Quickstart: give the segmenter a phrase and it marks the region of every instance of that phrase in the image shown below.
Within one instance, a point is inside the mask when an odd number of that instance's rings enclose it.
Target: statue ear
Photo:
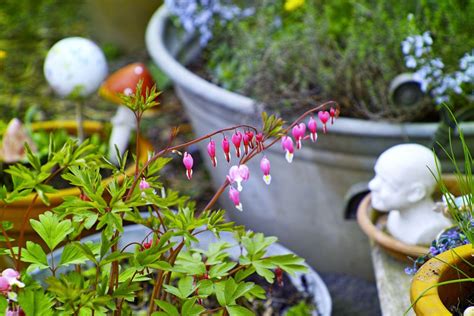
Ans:
[[[418,202],[424,198],[425,198],[426,194],[426,189],[424,185],[420,182],[415,182],[410,186],[410,190],[408,194],[407,200],[412,203]]]

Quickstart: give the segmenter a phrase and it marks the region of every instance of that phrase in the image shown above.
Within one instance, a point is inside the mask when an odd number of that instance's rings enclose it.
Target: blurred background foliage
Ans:
[[[413,1],[381,0],[306,0],[303,6],[290,11],[283,10],[285,0],[262,0],[255,3],[256,13],[248,18],[221,26],[205,53],[205,60],[208,76],[215,82],[227,88],[253,97],[263,102],[274,111],[286,114],[298,112],[297,107],[304,107],[317,101],[331,99],[341,102],[345,116],[396,121],[439,120],[433,100],[426,98],[416,107],[404,108],[393,104],[389,96],[389,84],[398,74],[411,71],[405,65],[400,43],[408,36],[429,31],[434,39],[433,49],[434,55],[441,57],[448,73],[457,70],[460,58],[474,49],[474,1],[464,0],[419,0]],[[465,98],[452,98],[455,107],[472,106],[472,101]],[[415,19],[408,21],[410,12]]]

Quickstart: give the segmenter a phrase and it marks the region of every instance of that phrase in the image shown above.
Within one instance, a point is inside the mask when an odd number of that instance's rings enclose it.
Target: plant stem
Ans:
[[[84,140],[84,136],[83,117],[83,101],[81,100],[77,100],[75,101],[76,107],[76,115],[77,129],[77,133],[79,144],[81,144]]]
[[[155,305],[155,300],[160,292],[163,284],[163,271],[159,270],[160,277],[159,282],[157,282],[156,281],[150,301],[149,312],[149,316],[153,313]],[[172,266],[175,262],[177,258],[178,255],[184,246],[185,245],[184,240],[175,248],[175,250],[170,253],[169,260],[168,260],[170,265]],[[157,281],[158,281],[158,275],[157,277]]]

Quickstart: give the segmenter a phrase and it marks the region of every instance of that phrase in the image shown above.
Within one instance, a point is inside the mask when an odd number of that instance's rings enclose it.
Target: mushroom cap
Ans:
[[[108,69],[106,59],[101,49],[95,43],[88,39],[79,37],[69,37],[61,40],[52,46],[47,55],[44,64],[44,75],[49,84],[58,95],[62,97],[66,97],[74,93],[81,96],[87,96],[95,92],[99,87],[107,75]]]
[[[120,69],[113,73],[104,81],[99,90],[99,95],[107,100],[120,105],[122,102],[119,96],[121,94],[130,95],[135,93],[137,84],[141,80],[143,80],[142,92],[141,94],[145,97],[147,89],[150,90],[154,84],[154,81],[150,73],[143,63],[132,63]]]

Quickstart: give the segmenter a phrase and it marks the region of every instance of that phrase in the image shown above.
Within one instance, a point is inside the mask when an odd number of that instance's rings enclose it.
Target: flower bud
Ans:
[[[294,148],[293,145],[293,140],[288,136],[283,136],[282,139],[282,147],[286,152],[285,157],[288,163],[291,163],[293,159]]]
[[[240,157],[240,148],[242,139],[242,135],[240,131],[236,131],[232,136],[232,143],[233,143],[236,150],[236,156],[239,157]]]
[[[308,128],[310,132],[310,137],[312,141],[312,142],[316,142],[318,136],[317,133],[317,124],[316,120],[312,117],[311,116],[308,122]]]
[[[230,151],[230,146],[228,141],[225,135],[222,141],[222,148],[224,152],[226,161],[229,162],[230,162],[231,158]]]
[[[183,156],[183,163],[186,169],[186,175],[189,180],[191,180],[193,172],[192,168],[193,166],[193,159],[191,155],[189,153],[185,152]]]
[[[243,211],[242,205],[240,201],[240,195],[239,191],[234,188],[235,187],[230,186],[229,189],[229,197],[239,211]]]
[[[264,156],[261,161],[260,164],[261,171],[263,172],[263,178],[264,182],[268,185],[271,183],[270,166],[270,161]]]
[[[215,144],[214,140],[211,139],[208,145],[207,146],[207,151],[210,158],[213,166],[216,167],[217,163],[216,154]]]
[[[146,178],[142,178],[139,185],[140,190],[142,191],[150,188],[150,184],[144,179]]]
[[[326,123],[329,121],[330,115],[328,111],[319,111],[318,114],[318,116],[323,125],[323,131],[326,135],[327,129]]]
[[[300,124],[295,125],[292,130],[293,138],[294,136],[297,145],[297,149],[299,149],[302,147],[302,143],[301,142],[305,135],[306,130],[306,126],[304,123],[300,123]]]

